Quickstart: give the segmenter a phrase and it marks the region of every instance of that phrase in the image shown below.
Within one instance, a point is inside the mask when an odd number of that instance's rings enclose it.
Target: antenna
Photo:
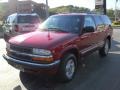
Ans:
[[[50,30],[48,28],[48,39],[51,40],[52,40],[50,33]]]

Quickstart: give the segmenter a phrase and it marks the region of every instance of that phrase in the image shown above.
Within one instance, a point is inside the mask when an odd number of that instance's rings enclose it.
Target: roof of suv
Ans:
[[[59,13],[61,14],[57,14],[54,16],[65,15],[81,15],[85,16],[86,15],[90,15],[95,16],[93,15],[101,16],[101,15],[97,14],[93,14],[85,13]],[[102,15],[102,17],[103,16],[105,15]]]

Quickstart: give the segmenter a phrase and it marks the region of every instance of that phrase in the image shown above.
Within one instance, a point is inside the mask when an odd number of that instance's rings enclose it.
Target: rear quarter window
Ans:
[[[111,25],[111,22],[109,18],[108,17],[108,16],[103,15],[102,17],[101,15],[102,21],[103,19],[104,24]]]

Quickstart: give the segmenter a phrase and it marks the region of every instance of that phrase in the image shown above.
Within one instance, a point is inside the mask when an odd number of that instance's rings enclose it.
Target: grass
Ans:
[[[120,25],[112,25],[113,28],[120,29]]]
[[[120,25],[111,25],[114,27],[120,27]]]
[[[3,21],[0,21],[0,32],[3,32],[2,27]]]
[[[2,25],[0,25],[0,38],[3,38],[3,32]]]
[[[0,25],[2,25],[3,21],[0,21]]]
[[[112,27],[115,28],[120,28],[120,24],[116,24],[112,23]]]
[[[2,27],[0,24],[0,32],[3,32]]]

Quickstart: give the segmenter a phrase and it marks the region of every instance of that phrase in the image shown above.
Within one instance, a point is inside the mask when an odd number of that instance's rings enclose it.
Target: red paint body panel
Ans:
[[[25,46],[35,48],[46,49],[50,49],[55,47],[63,42],[64,42],[68,40],[72,39],[77,36],[79,35],[75,34],[68,33],[54,32],[45,32],[35,31],[37,32],[27,33],[29,34],[20,35],[16,37],[13,37],[12,40],[11,38],[9,42],[13,44],[21,46]]]

